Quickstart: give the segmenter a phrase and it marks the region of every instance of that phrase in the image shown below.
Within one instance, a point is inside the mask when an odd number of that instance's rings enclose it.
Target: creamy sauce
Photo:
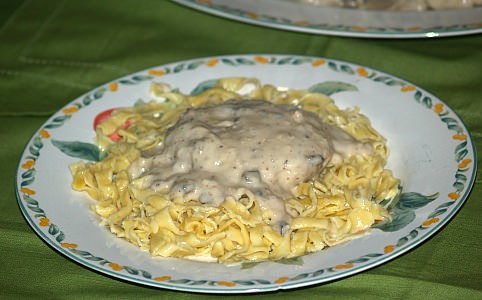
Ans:
[[[371,153],[372,149],[369,145],[358,141],[340,128],[323,123],[318,116],[290,105],[277,105],[261,100],[231,100],[219,105],[205,108],[189,109],[168,132],[162,145],[147,157],[140,158],[133,163],[129,171],[133,179],[142,178],[143,188],[150,188],[156,191],[168,191],[172,197],[181,197],[186,201],[195,200],[205,204],[218,206],[228,197],[240,198],[245,194],[251,194],[255,196],[264,214],[269,217],[271,223],[279,229],[289,224],[292,216],[285,210],[285,200],[293,196],[298,185],[317,177],[327,164],[340,162],[346,157],[356,154]]]

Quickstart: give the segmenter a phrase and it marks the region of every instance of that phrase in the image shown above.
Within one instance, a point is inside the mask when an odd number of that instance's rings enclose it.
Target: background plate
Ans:
[[[423,242],[442,228],[456,213],[466,200],[475,179],[476,161],[475,148],[469,133],[461,120],[445,103],[421,88],[402,79],[371,68],[340,61],[316,57],[261,54],[201,58],[153,67],[107,83],[76,99],[57,112],[42,125],[27,144],[19,163],[16,181],[18,204],[28,223],[43,240],[58,252],[90,269],[121,279],[140,284],[169,289],[207,293],[250,293],[294,288],[326,282],[358,273],[393,259]],[[98,221],[88,207],[93,203],[85,194],[72,191],[69,164],[78,160],[63,153],[52,144],[53,140],[92,142],[94,135],[92,125],[94,117],[100,112],[113,107],[133,105],[138,99],[149,100],[148,91],[151,81],[165,82],[189,94],[201,81],[228,76],[257,77],[261,82],[292,88],[306,88],[321,82],[341,82],[356,88],[337,92],[332,95],[339,107],[360,107],[362,112],[371,118],[373,125],[387,138],[391,153],[388,165],[401,180],[408,197],[402,210],[414,219],[392,232],[374,229],[370,235],[298,259],[241,266],[231,266],[174,259],[154,258],[125,241],[117,238],[98,225]]]
[[[482,7],[463,9],[417,12],[399,11],[373,11],[323,7],[278,0],[173,0],[173,1],[207,13],[243,22],[286,30],[318,34],[355,37],[376,38],[415,38],[438,37],[482,33]]]

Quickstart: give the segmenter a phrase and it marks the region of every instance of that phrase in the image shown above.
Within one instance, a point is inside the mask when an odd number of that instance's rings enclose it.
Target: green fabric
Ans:
[[[428,90],[450,105],[462,118],[473,135],[477,148],[482,149],[482,35],[426,39],[391,40],[332,37],[283,31],[241,23],[205,14],[165,0],[102,0],[48,0],[2,0],[0,6],[0,108],[1,128],[0,157],[1,161],[0,198],[0,299],[88,299],[92,298],[115,299],[201,299],[220,298],[226,296],[194,294],[144,287],[107,277],[82,267],[59,254],[39,239],[23,218],[18,206],[13,186],[19,157],[31,135],[53,113],[78,96],[108,81],[148,67],[191,58],[229,54],[264,53],[313,55],[343,60],[372,67],[406,79]],[[363,273],[330,283],[293,290],[254,295],[233,295],[231,299],[327,299],[335,297],[342,299],[482,299],[482,208],[479,201],[482,196],[482,186],[479,178],[470,197],[455,218],[436,235],[421,246],[394,260]]]

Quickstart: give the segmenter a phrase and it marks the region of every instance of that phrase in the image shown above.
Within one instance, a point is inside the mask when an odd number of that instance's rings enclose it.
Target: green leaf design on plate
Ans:
[[[90,105],[91,104],[93,100],[90,96],[91,95],[88,95],[84,97],[82,101],[82,103],[86,106]]]
[[[22,181],[21,183],[21,187],[25,187],[32,184],[34,182],[35,178],[33,176],[33,178],[26,180]]]
[[[257,282],[261,284],[271,284],[271,282],[267,280],[261,279],[257,279],[253,281],[256,282]]]
[[[303,265],[303,261],[302,257],[294,257],[290,258],[287,258],[275,261],[278,263],[288,265]]]
[[[436,217],[445,213],[449,209],[443,208],[445,209],[439,209],[434,211],[430,214],[429,214],[428,218],[430,218],[428,219]]]
[[[33,155],[37,157],[40,155],[39,149],[35,147],[31,146],[29,148],[29,152]]]
[[[431,109],[429,108],[432,108],[432,99],[430,97],[426,96],[422,99],[422,104],[424,104],[427,108]]]
[[[377,228],[385,232],[394,232],[399,230],[403,228],[413,221],[415,218],[415,212],[411,210],[403,211],[397,211],[397,209],[394,210],[394,215],[393,219],[389,222],[385,222],[372,226],[373,228]]]
[[[419,90],[417,90],[414,95],[414,99],[419,103],[423,104],[426,107],[430,109],[431,109],[433,105],[432,103],[432,99],[428,96],[424,96],[422,92]]]
[[[445,117],[441,118],[441,122],[442,120],[445,124],[446,122],[447,127],[449,130],[453,130],[457,132],[463,132],[463,129],[459,126],[458,121],[453,118],[449,117]]]
[[[61,126],[68,120],[73,116],[69,114],[70,115],[65,115],[57,117],[52,120],[52,123],[46,125],[45,128],[48,129],[52,129],[57,128]]]
[[[153,76],[145,75],[135,75],[137,76],[133,76],[132,79],[137,82],[140,82],[153,79]]]
[[[393,218],[392,220],[383,222],[372,226],[373,228],[377,228],[383,231],[388,232],[392,232],[397,231],[403,228],[412,222],[416,218],[415,210],[425,206],[437,198],[438,198],[439,194],[437,193],[427,196],[414,192],[410,192],[406,193],[402,193],[399,200],[397,204],[392,211]]]
[[[35,161],[39,158],[37,156],[27,155],[25,158],[25,160],[31,160]]]
[[[453,184],[453,186],[456,190],[459,194],[465,187],[465,186],[462,182],[456,181]]]
[[[368,261],[372,259],[384,255],[380,253],[370,253],[356,259],[347,261],[346,263],[353,264],[363,263]]]
[[[236,63],[229,59],[224,58],[220,60],[222,61],[221,62],[228,65],[233,66],[237,65],[236,64]]]
[[[402,194],[396,208],[398,208],[401,210],[414,210],[423,207],[437,198],[438,198],[439,194],[438,193],[432,194],[434,195],[425,196],[419,193],[413,192],[408,192],[406,193],[402,193]]]
[[[61,243],[65,238],[65,234],[62,232],[61,232],[57,235],[56,240],[57,242]]]
[[[456,202],[450,201],[452,202],[447,202],[440,205],[430,214],[429,213],[428,219],[430,219],[438,216],[447,212],[449,207],[453,205]]]
[[[92,256],[88,256],[88,258],[89,260],[99,262],[104,260],[103,258],[99,257]]]
[[[199,67],[200,66],[205,64],[205,62],[201,60],[200,61],[196,61],[189,64],[188,63],[187,69],[189,70],[193,70]]]
[[[56,147],[62,152],[68,155],[68,156],[82,159],[90,161],[99,161],[105,158],[107,152],[101,151],[99,147],[93,144],[77,141],[61,141],[52,139],[52,144]]]
[[[310,276],[312,274],[306,273],[303,273],[299,274],[289,279],[292,281],[294,281],[304,279]]]
[[[420,102],[422,96],[422,92],[418,90],[417,90],[414,95],[414,99],[418,102]]]
[[[38,136],[36,136],[33,140],[33,145],[39,149],[43,147],[42,139]]]
[[[410,240],[406,237],[402,237],[404,238],[400,238],[397,242],[396,246],[399,247],[400,247],[407,243]]]
[[[108,90],[104,87],[97,89],[93,94],[94,99],[97,100],[103,97],[105,93]]]
[[[209,79],[211,80],[207,80],[200,83],[191,91],[190,95],[195,96],[196,96],[202,93],[207,90],[211,89],[215,87],[217,82],[217,79]]]
[[[281,59],[278,62],[279,65],[282,65],[290,63],[293,59],[293,57],[289,57]]]
[[[79,109],[81,109],[85,106],[81,103],[75,102],[71,104],[73,105],[73,106]]]
[[[203,285],[209,282],[206,280],[195,280],[197,281],[193,281],[189,284],[192,285]]]
[[[258,261],[259,262],[243,262],[241,265],[241,269],[249,269],[256,266],[257,265],[261,263],[263,263]]]
[[[119,83],[125,85],[132,85],[136,84],[135,82],[125,79],[121,80],[119,80]]]
[[[234,283],[245,286],[250,286],[256,284],[255,282],[246,280],[237,280],[233,281]]]
[[[337,65],[333,62],[329,61],[328,63],[328,67],[334,71],[338,72],[339,71]]]
[[[319,93],[324,94],[329,96],[334,94],[337,93],[347,91],[356,91],[358,90],[356,86],[352,84],[343,82],[331,81],[327,81],[325,82],[317,83],[309,88],[308,91],[312,93]]]
[[[413,239],[417,237],[419,233],[418,232],[416,229],[414,230],[412,230],[409,234],[409,236]]]
[[[125,266],[123,267],[129,274],[134,275],[138,275],[139,273],[139,271],[138,270],[131,267]]]
[[[290,265],[303,265],[304,262],[303,261],[302,257],[294,257],[292,258],[287,258],[274,261],[276,263]],[[248,269],[253,267],[259,264],[263,263],[263,261],[255,261],[253,262],[243,262],[241,265],[241,269]]]
[[[32,178],[35,176],[36,170],[35,168],[30,168],[32,169],[29,169],[25,172],[21,174],[21,176],[23,179],[27,179]]]
[[[49,234],[54,235],[55,235],[60,232],[60,230],[58,226],[54,224],[50,224],[48,230]]]
[[[40,137],[38,136],[34,138],[32,143],[29,148],[29,151],[33,156],[38,157],[40,154],[40,149],[43,148],[43,143]]]
[[[467,176],[463,174],[459,173],[457,173],[456,172],[455,177],[457,180],[461,180],[465,182],[466,180],[467,182]]]
[[[340,70],[346,73],[351,75],[355,74],[355,72],[350,66],[346,65],[341,65],[340,68]]]
[[[184,64],[180,64],[176,66],[175,66],[173,70],[173,73],[178,73],[182,71],[185,67],[185,65]]]
[[[406,84],[402,81],[398,80],[390,80],[384,83],[388,86],[403,86]]]
[[[254,62],[251,60],[250,60],[243,58],[239,58],[235,60],[237,61],[236,62],[240,64],[241,65],[253,65],[256,63]]]
[[[380,76],[375,78],[374,77],[373,81],[378,82],[384,82],[388,80],[391,80],[391,78],[387,76]]]
[[[312,62],[312,59],[310,58],[299,58],[295,59],[292,63],[294,65],[300,65],[304,63],[308,63]]]
[[[168,281],[171,283],[178,284],[190,284],[191,280],[187,279],[172,279]]]
[[[37,201],[29,196],[25,194],[24,195],[23,197],[24,201],[29,205],[27,206],[38,207],[38,201]]]

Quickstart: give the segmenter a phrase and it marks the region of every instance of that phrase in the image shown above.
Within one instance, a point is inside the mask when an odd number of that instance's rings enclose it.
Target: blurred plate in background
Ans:
[[[411,11],[365,10],[317,6],[286,0],[172,0],[175,2],[214,15],[243,22],[280,29],[316,34],[353,37],[376,38],[417,38],[438,37],[473,34],[482,32],[482,7],[449,10]]]

